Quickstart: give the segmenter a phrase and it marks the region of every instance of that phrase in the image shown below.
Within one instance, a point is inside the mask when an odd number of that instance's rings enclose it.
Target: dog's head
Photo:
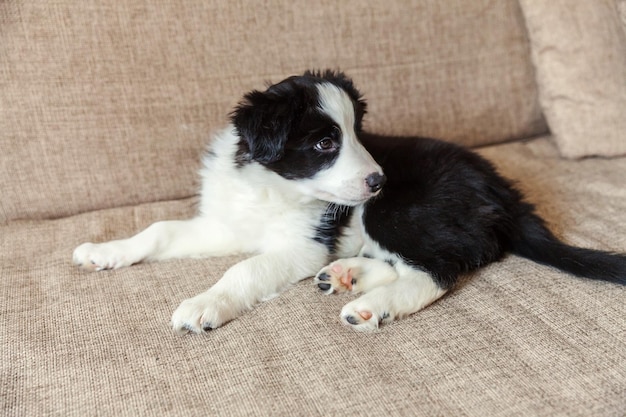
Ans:
[[[307,72],[300,76],[293,76],[271,86],[265,91],[253,91],[247,94],[232,114],[232,121],[240,138],[238,159],[244,163],[259,163],[284,178],[296,181],[303,192],[314,197],[337,204],[354,205],[364,202],[379,192],[385,180],[382,169],[360,143],[358,138],[366,108],[366,104],[350,79],[342,73],[330,71],[320,72]]]

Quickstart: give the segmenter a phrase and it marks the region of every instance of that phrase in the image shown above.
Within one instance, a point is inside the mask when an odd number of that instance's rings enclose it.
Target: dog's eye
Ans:
[[[330,137],[326,137],[316,143],[315,148],[317,150],[323,152],[328,152],[333,151],[337,149],[336,143]]]

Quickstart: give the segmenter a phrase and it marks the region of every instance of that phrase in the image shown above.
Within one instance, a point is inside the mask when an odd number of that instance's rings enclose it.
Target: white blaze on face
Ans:
[[[345,91],[330,83],[324,83],[317,86],[319,94],[320,110],[331,118],[340,128],[342,137],[339,154],[333,165],[326,169],[321,171],[312,178],[307,181],[307,186],[312,188],[316,197],[339,204],[353,205],[360,204],[378,193],[372,192],[366,182],[367,176],[374,173],[382,174],[382,170],[358,140],[354,129],[355,117],[354,106],[352,101]]]

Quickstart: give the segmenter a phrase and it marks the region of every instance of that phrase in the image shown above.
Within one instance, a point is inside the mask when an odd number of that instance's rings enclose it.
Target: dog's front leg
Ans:
[[[237,253],[241,250],[239,239],[217,219],[200,217],[187,220],[163,221],[155,223],[131,238],[111,241],[103,243],[85,243],[76,248],[73,255],[74,263],[88,270],[98,270],[115,269],[131,265],[146,260],[153,261],[180,258],[220,256]]]
[[[197,333],[214,329],[235,318],[254,307],[257,303],[274,297],[291,284],[313,275],[325,263],[325,254],[310,253],[306,258],[300,257],[295,256],[293,251],[278,253],[274,252],[257,255],[236,264],[226,271],[224,275],[215,285],[205,292],[194,297],[183,301],[173,314],[171,323],[174,330],[182,334],[190,332]]]

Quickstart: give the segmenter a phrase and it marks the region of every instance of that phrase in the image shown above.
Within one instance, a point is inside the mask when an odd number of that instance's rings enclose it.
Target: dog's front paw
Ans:
[[[219,327],[228,321],[236,317],[237,313],[233,308],[227,297],[214,296],[208,292],[206,292],[189,299],[184,300],[174,312],[172,316],[171,323],[173,330],[180,334],[208,332]]]
[[[74,250],[73,257],[73,263],[86,270],[93,271],[98,271],[118,268],[131,265],[133,263],[131,258],[129,257],[130,253],[116,240],[111,242],[97,244],[89,243],[85,243],[79,246]]]

